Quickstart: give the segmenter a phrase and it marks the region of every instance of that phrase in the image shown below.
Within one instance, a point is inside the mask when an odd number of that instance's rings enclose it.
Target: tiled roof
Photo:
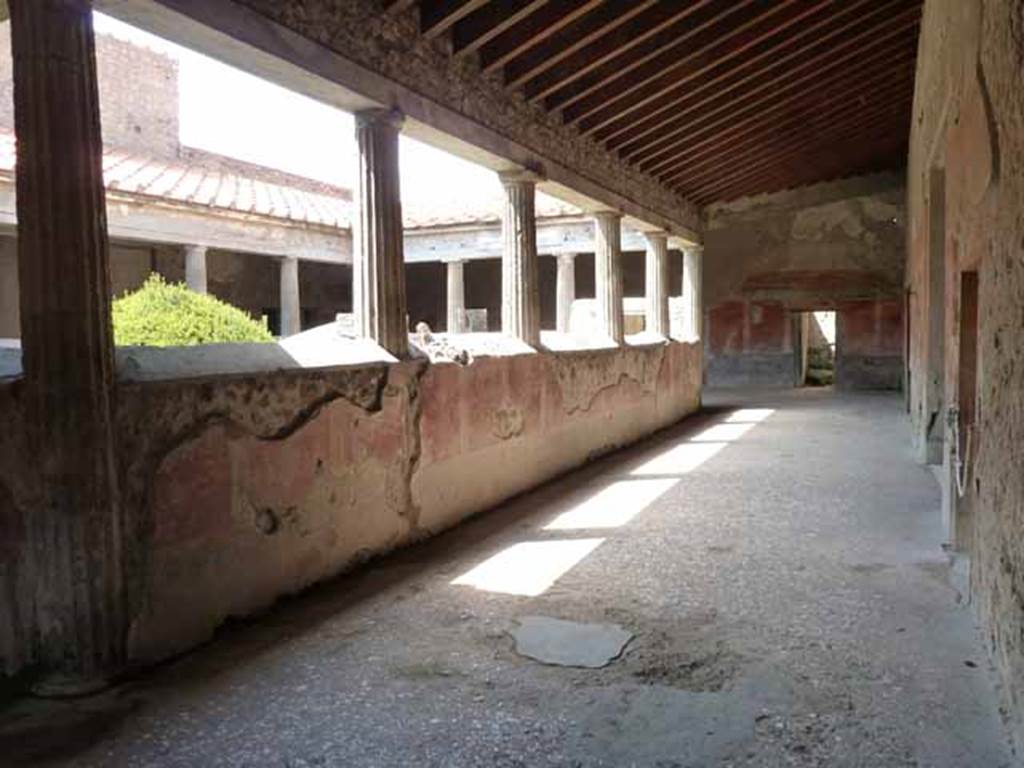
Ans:
[[[219,210],[265,216],[300,223],[347,229],[350,222],[350,203],[338,198],[249,178],[236,174],[209,170],[197,165],[156,160],[120,150],[105,150],[103,159],[105,187],[110,191],[204,208],[213,211]],[[0,173],[13,174],[15,163],[15,138],[10,132],[0,132]]]
[[[495,184],[494,191],[487,195],[476,191],[472,197],[465,195],[459,197],[445,196],[440,189],[438,197],[428,200],[403,201],[403,219],[406,228],[423,228],[499,222],[504,204],[499,184]],[[539,192],[535,202],[536,216],[541,219],[581,215],[581,209]]]
[[[340,198],[204,167],[186,162],[162,161],[115,149],[104,151],[104,177],[107,190],[144,198],[198,207],[210,210],[259,215],[294,222],[344,229],[350,229],[352,203]],[[445,196],[442,191],[436,198],[404,202],[404,225],[408,228],[423,228],[499,222],[503,204],[500,187],[496,185],[493,193],[456,197]],[[538,192],[536,199],[537,218],[550,218],[579,215],[580,209]],[[0,131],[0,174],[13,174],[15,163],[15,137],[8,131]]]

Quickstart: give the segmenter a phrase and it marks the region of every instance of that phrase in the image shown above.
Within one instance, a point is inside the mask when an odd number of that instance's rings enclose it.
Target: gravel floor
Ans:
[[[993,768],[1014,765],[1007,747],[989,664],[941,546],[938,488],[930,472],[912,461],[900,398],[880,395],[839,396],[826,389],[708,395],[706,412],[638,447],[607,458],[439,537],[277,607],[256,621],[226,628],[212,644],[102,696],[70,703],[19,702],[0,713],[0,753],[13,763],[130,766],[936,766]],[[516,655],[511,633],[526,615],[617,625],[634,635],[622,655],[602,669],[549,666]]]

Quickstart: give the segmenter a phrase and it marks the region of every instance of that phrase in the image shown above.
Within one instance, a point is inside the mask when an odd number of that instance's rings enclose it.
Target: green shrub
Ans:
[[[242,310],[208,295],[191,291],[183,284],[168,284],[159,274],[153,273],[149,277],[141,288],[114,301],[112,310],[115,341],[116,345],[182,346],[224,342],[269,342],[274,339],[263,323],[255,320]]]

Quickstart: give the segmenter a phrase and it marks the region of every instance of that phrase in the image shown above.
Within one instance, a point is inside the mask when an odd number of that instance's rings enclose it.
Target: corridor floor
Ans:
[[[825,389],[760,394],[716,394],[703,413],[631,450],[606,458],[423,545],[369,564],[365,569],[282,604],[258,620],[226,627],[210,645],[98,698],[57,705],[23,701],[0,713],[0,754],[23,763],[43,760],[86,766],[934,766],[997,768],[1012,765],[1000,721],[992,672],[941,545],[938,488],[931,473],[912,461],[900,398],[880,395],[839,396]],[[517,654],[512,634],[527,615],[619,626],[634,636],[620,657],[599,670],[546,665]]]

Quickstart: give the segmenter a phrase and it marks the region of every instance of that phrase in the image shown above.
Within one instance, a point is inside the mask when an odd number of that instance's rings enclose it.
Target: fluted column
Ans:
[[[499,173],[505,195],[505,202],[502,219],[503,250],[502,263],[502,332],[535,346],[540,342],[540,315],[535,214],[535,188],[538,176],[527,171]]]
[[[186,285],[190,290],[200,293],[207,293],[208,289],[207,278],[207,248],[203,246],[189,245],[184,247]]]
[[[403,248],[403,231],[400,197],[398,140],[402,119],[396,112],[385,110],[370,110],[356,114],[356,135],[359,156],[358,187],[358,215],[356,219],[353,271],[353,306],[356,322],[363,336],[369,337],[395,356],[405,356],[408,348],[407,310]]]
[[[623,293],[621,265],[621,215],[616,212],[605,211],[594,214],[596,235],[595,244],[595,283],[597,314],[600,331],[620,345],[624,340]]]
[[[701,274],[703,246],[684,246],[683,288],[682,297],[686,320],[685,331],[686,338],[693,340],[701,338],[703,333],[702,324],[703,315],[702,294],[702,279]]]
[[[32,469],[38,474],[39,498],[26,517],[29,544],[22,563],[24,581],[33,599],[33,652],[42,673],[37,690],[41,693],[78,693],[98,687],[124,660],[126,628],[123,537],[113,445],[114,350],[110,312],[110,280],[102,166],[102,151],[91,6],[86,0],[10,0],[17,159],[18,252],[26,418]]]
[[[646,233],[645,237],[647,242],[645,272],[646,322],[646,330],[667,337],[669,333],[669,310],[668,287],[669,274],[667,233],[662,232]]]
[[[301,305],[299,283],[299,262],[298,258],[290,256],[282,259],[280,263],[280,337],[286,337],[298,334],[301,330]]]
[[[465,331],[465,299],[464,276],[464,262],[460,260],[446,262],[447,290],[447,321],[446,328],[448,333],[461,333]]]
[[[572,305],[575,300],[575,264],[576,254],[558,254],[557,259],[556,300],[556,330],[562,333],[570,333],[570,326]]]

